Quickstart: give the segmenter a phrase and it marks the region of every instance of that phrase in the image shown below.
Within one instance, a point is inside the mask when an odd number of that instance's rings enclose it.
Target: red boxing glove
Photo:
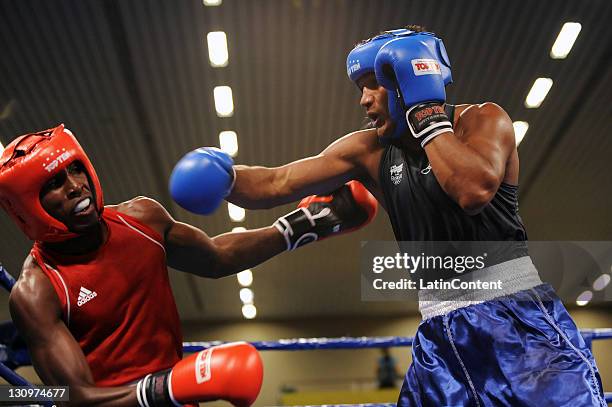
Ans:
[[[376,216],[378,205],[373,195],[359,181],[351,181],[327,195],[320,195],[305,197],[298,205],[298,209],[278,219],[273,225],[283,234],[287,243],[287,250],[292,250],[310,242],[323,239],[332,235],[337,235],[351,232],[367,225]]]
[[[138,382],[137,389],[138,404],[142,407],[152,407],[181,406],[185,403],[216,400],[220,399],[228,401],[237,407],[247,407],[253,404],[257,397],[261,388],[263,377],[263,366],[257,350],[250,344],[243,342],[236,342],[213,347],[188,356],[177,363],[172,369],[147,376]]]

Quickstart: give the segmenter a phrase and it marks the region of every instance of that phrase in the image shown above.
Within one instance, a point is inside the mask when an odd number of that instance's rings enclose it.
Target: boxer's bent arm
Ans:
[[[303,159],[278,167],[272,168],[238,165],[234,167],[236,171],[236,178],[232,193],[228,196],[227,200],[244,208],[255,209],[269,208],[295,201],[309,195],[324,194],[336,189],[351,179],[362,180],[367,174],[367,165],[366,161],[373,150],[380,148],[375,135],[372,131],[359,131],[344,136],[327,147],[323,152],[316,156]]]
[[[208,278],[218,278],[237,273],[265,261],[286,249],[286,243],[283,237],[274,226],[242,232],[228,233],[212,238],[198,228],[175,220],[161,204],[152,199],[144,197],[139,197],[117,207],[118,210],[126,213],[142,222],[157,231],[163,236],[164,240],[168,265],[175,269]]]
[[[435,138],[425,146],[425,151],[429,159],[433,172],[444,191],[464,209],[468,214],[477,214],[492,200],[504,177],[508,160],[515,148],[514,134],[511,120],[502,108],[492,103],[487,103],[468,108],[461,116],[464,132],[454,135],[450,133],[444,134]]]
[[[12,318],[20,334],[26,342],[33,365],[39,376],[46,385],[58,385],[69,386],[70,398],[69,406],[137,406],[136,387],[96,387],[90,370],[82,350],[61,319],[61,306],[50,282],[37,265],[31,263],[24,269],[19,280],[11,292],[9,303]]]

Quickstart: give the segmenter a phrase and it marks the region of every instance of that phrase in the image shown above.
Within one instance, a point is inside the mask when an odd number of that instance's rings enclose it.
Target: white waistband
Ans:
[[[499,289],[463,289],[459,288],[447,289],[424,289],[419,291],[419,309],[424,320],[440,315],[471,305],[480,303],[528,289],[542,284],[537,271],[529,255],[511,260],[457,277],[458,282],[485,282],[499,285]]]

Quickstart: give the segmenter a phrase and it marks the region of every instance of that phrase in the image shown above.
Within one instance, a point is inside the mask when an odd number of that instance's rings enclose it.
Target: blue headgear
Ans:
[[[438,58],[443,80],[445,85],[452,83],[451,68],[449,59],[442,41],[432,33],[428,32],[416,32],[406,29],[397,29],[388,31],[354,47],[348,55],[347,60],[347,73],[350,79],[356,83],[359,78],[365,74],[370,73],[374,73],[374,64],[376,56],[381,47],[388,42],[397,38],[408,36],[422,36],[422,42],[429,47]],[[382,141],[387,142],[400,138],[402,134],[408,130],[405,115],[405,109],[398,91],[396,94],[388,93],[389,114],[395,124],[395,129],[392,135],[381,137]]]

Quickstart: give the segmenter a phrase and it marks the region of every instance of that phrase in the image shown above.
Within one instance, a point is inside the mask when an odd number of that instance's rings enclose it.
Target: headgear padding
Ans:
[[[0,204],[29,238],[36,241],[55,242],[66,240],[78,236],[70,231],[64,224],[53,217],[43,208],[40,199],[40,192],[45,183],[72,163],[78,161],[83,165],[87,173],[98,213],[100,216],[104,208],[103,195],[98,177],[88,157],[71,132],[61,124],[54,128],[39,132],[20,136],[8,145],[0,157]]]
[[[451,67],[449,59],[442,41],[432,33],[428,32],[417,32],[406,29],[397,29],[395,30],[387,31],[365,42],[359,44],[352,49],[347,58],[347,73],[349,77],[353,82],[357,83],[358,79],[368,73],[374,73],[374,63],[378,52],[383,45],[390,41],[401,37],[410,36],[419,36],[421,40],[430,48],[434,51],[433,54],[437,55],[443,79],[445,85],[452,83]],[[387,142],[400,138],[402,134],[408,130],[405,115],[405,108],[399,94],[388,94],[388,102],[389,114],[395,125],[393,134],[381,137],[382,141]],[[410,67],[410,61],[406,61],[408,67]]]

